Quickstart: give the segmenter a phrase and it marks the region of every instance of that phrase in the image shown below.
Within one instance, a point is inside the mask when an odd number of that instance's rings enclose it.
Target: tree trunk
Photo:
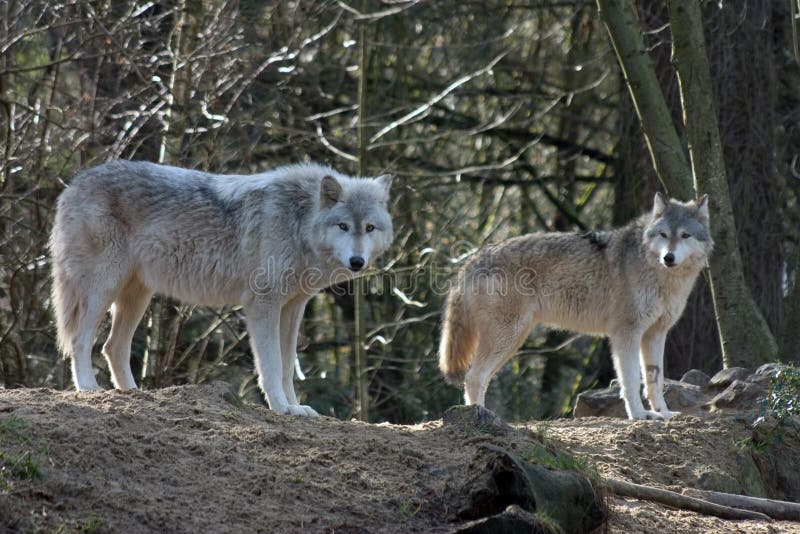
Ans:
[[[668,0],[673,40],[673,59],[679,79],[684,120],[696,190],[708,193],[713,220],[712,233],[715,243],[715,252],[709,263],[711,286],[725,367],[739,366],[753,368],[762,363],[772,360],[777,354],[777,344],[762,314],[753,299],[745,282],[719,132],[703,31],[701,7],[699,3]]]
[[[610,491],[616,495],[656,502],[684,510],[689,510],[706,515],[711,515],[725,519],[744,520],[760,520],[767,521],[771,518],[762,512],[736,508],[684,495],[663,489],[631,483],[626,481],[615,479],[605,479],[604,481]]]
[[[692,175],[680,139],[673,123],[651,59],[642,39],[637,20],[631,4],[628,0],[596,0],[603,21],[606,26],[628,86],[657,174],[669,196],[684,198],[692,197]]]
[[[644,131],[657,173],[670,194],[687,198],[692,195],[692,182],[689,178],[693,172],[695,189],[709,193],[713,220],[712,229],[717,248],[710,261],[711,282],[724,365],[752,367],[775,357],[777,345],[763,317],[754,302],[745,284],[718,131],[701,21],[699,4],[670,2],[670,15],[675,35],[675,54],[680,75],[684,119],[690,143],[692,166],[690,170],[647,51],[644,45],[631,4],[624,0],[596,0],[626,78],[630,92]]]
[[[172,62],[166,94],[163,96],[167,102],[162,128],[158,159],[159,163],[179,166],[183,163],[184,145],[184,138],[189,112],[191,98],[192,64],[190,57],[196,46],[197,36],[202,10],[202,2],[198,0],[182,0],[177,7],[176,19],[169,37]],[[172,384],[171,379],[164,381],[171,373],[165,364],[173,359],[175,346],[171,344],[167,335],[177,336],[177,332],[170,333],[170,327],[179,328],[181,314],[173,300],[162,296],[155,296],[150,307],[148,321],[149,329],[141,376],[141,386],[159,387]]]
[[[785,362],[793,362],[800,365],[800,243],[796,248],[796,256],[793,273],[794,280],[785,301],[785,312],[782,330],[780,357]]]
[[[356,397],[358,401],[358,414],[361,421],[369,421],[369,394],[368,365],[366,361],[366,346],[364,314],[365,310],[364,287],[362,278],[356,278],[352,284],[354,291],[354,325],[355,329],[353,343],[354,361],[356,385]],[[366,22],[359,21],[359,75],[357,99],[358,103],[358,144],[359,148],[358,169],[359,175],[366,176],[367,172],[367,150],[368,138],[366,134],[367,92],[367,40]],[[366,2],[362,1],[362,10],[367,6]]]

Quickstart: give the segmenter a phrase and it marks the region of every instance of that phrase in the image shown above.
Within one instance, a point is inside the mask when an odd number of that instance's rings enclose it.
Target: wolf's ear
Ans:
[[[384,195],[383,200],[388,202],[391,187],[393,179],[393,176],[389,174],[385,174],[375,178],[376,182],[382,187],[384,191]]]
[[[320,194],[321,205],[324,207],[329,207],[339,202],[343,191],[340,183],[333,177],[328,175],[327,175],[321,179]]]
[[[709,218],[708,195],[704,193],[696,202],[698,209],[698,215],[702,218],[707,219]]]
[[[666,209],[668,201],[664,195],[660,192],[656,192],[655,195],[653,205],[653,216],[657,217],[661,215]]]

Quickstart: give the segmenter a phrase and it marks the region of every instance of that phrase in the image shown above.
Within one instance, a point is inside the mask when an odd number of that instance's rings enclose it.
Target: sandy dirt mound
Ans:
[[[521,432],[505,439],[435,422],[413,426],[375,425],[324,418],[311,419],[275,415],[263,406],[239,403],[223,383],[149,391],[80,393],[38,389],[0,390],[0,451],[3,468],[0,483],[0,531],[115,532],[451,532],[457,530],[449,495],[470,474],[466,471],[481,444],[494,443],[513,450],[523,450],[533,442],[531,429],[594,461],[600,474],[680,491],[685,486],[696,487],[706,472],[726,472],[739,467],[736,442],[750,436],[746,421],[735,416],[683,417],[667,422],[635,422],[606,418],[590,418],[520,426]],[[787,522],[724,521],[641,502],[611,497],[610,532],[800,532],[800,524]]]

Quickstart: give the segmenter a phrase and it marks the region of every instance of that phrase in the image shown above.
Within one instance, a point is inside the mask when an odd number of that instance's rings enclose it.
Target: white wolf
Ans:
[[[53,304],[57,321],[59,347],[64,354],[72,356],[72,377],[77,390],[100,389],[92,370],[91,351],[97,327],[109,306],[112,314],[111,333],[103,348],[116,389],[136,388],[129,362],[132,336],[154,292],[192,303],[210,305],[242,304],[261,388],[272,410],[296,415],[317,416],[311,407],[298,404],[293,385],[298,330],[306,302],[323,287],[363,273],[370,261],[389,247],[394,233],[387,205],[392,177],[370,179],[351,178],[318,164],[291,165],[256,175],[219,175],[143,162],[115,161],[80,172],[60,196],[50,242],[53,277]]]
[[[678,412],[670,412],[663,398],[663,353],[666,334],[683,312],[689,294],[713,247],[710,235],[707,195],[696,202],[682,203],[656,194],[653,209],[625,226],[608,232],[568,233],[537,233],[514,238],[482,250],[462,268],[445,306],[440,353],[440,368],[449,382],[464,385],[466,403],[483,405],[487,388],[492,377],[515,353],[536,322],[583,333],[608,335],[627,413],[631,419],[669,418]],[[645,379],[645,392],[652,410],[645,410],[640,395],[640,366]]]

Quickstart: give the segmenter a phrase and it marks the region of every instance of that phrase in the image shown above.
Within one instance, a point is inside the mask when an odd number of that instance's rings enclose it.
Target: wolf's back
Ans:
[[[466,290],[468,284],[464,284],[464,277],[460,275],[457,283],[449,292],[445,305],[443,317],[442,334],[439,352],[439,367],[448,383],[455,385],[462,385],[474,355],[477,336],[468,306]]]

